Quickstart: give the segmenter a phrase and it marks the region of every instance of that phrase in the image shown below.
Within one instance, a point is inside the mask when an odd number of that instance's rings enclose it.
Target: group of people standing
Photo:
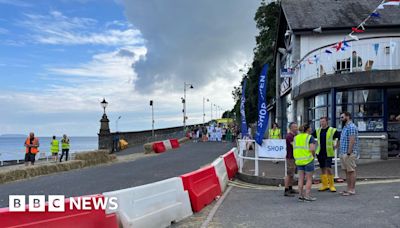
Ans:
[[[195,142],[200,141],[215,141],[219,142],[226,141],[230,142],[234,140],[236,136],[235,132],[233,127],[225,127],[221,125],[217,125],[209,124],[211,125],[203,126],[196,126],[191,129],[187,129],[186,132],[186,136],[189,138],[194,140]]]
[[[317,190],[324,191],[337,192],[334,183],[334,178],[331,167],[333,158],[335,157],[335,149],[339,149],[342,169],[346,172],[347,189],[339,193],[343,196],[350,196],[355,194],[356,172],[356,160],[359,154],[358,143],[358,130],[356,126],[352,121],[350,112],[343,112],[340,116],[343,126],[341,133],[338,132],[337,129],[329,126],[327,117],[320,117],[320,127],[313,132],[310,124],[306,124],[299,126],[293,122],[289,124],[289,132],[286,137],[287,155],[286,154],[287,170],[287,174],[285,178],[285,185],[284,196],[292,197],[299,193],[298,200],[302,202],[311,202],[317,199],[311,195],[311,190],[313,174],[315,170],[314,159],[317,157],[321,171],[321,187]],[[297,169],[298,175],[298,191],[293,188],[294,175]],[[306,182],[304,185],[304,178]]]
[[[25,141],[24,145],[26,149],[25,154],[25,165],[28,166],[29,164],[34,165],[36,159],[36,155],[39,151],[39,145],[40,147],[39,139],[35,136],[33,132],[31,132],[28,137]],[[68,137],[64,134],[61,140],[61,146],[62,152],[61,156],[59,160],[61,163],[64,156],[65,154],[65,161],[69,160],[68,159],[70,146],[70,141]],[[50,151],[51,151],[54,162],[58,162],[58,154],[60,150],[60,141],[56,140],[56,136],[53,136],[51,141],[50,144]]]

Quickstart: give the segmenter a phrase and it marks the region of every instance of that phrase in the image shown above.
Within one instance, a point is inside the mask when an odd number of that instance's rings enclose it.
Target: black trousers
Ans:
[[[69,149],[62,149],[62,153],[60,158],[60,162],[61,162],[64,155],[65,153],[66,157],[65,161],[68,161]]]
[[[34,164],[35,160],[35,157],[37,155],[30,152],[28,153],[26,153],[25,156],[25,162],[29,162],[30,160],[31,164]]]

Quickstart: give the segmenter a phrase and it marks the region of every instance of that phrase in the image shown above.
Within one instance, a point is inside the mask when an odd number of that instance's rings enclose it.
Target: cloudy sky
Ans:
[[[26,134],[31,130],[42,136],[67,134],[78,136],[95,136],[98,131],[102,110],[99,103],[104,96],[109,103],[107,111],[110,121],[110,129],[115,132],[117,116],[122,116],[119,122],[119,131],[128,131],[151,129],[151,111],[148,100],[154,100],[155,120],[156,128],[178,126],[182,125],[182,102],[184,82],[193,84],[194,88],[187,91],[187,114],[189,124],[202,123],[203,105],[203,96],[211,101],[205,104],[206,121],[210,119],[211,103],[219,106],[221,110],[230,110],[233,105],[231,91],[240,81],[240,69],[247,63],[251,62],[257,32],[253,18],[260,1],[256,0],[114,0],[30,0],[0,0],[0,107],[0,135],[13,133]],[[213,119],[217,116],[213,105]]]

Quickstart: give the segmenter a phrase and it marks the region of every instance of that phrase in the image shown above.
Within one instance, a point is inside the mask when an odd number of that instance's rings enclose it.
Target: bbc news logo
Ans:
[[[67,202],[64,195],[48,195],[48,203],[47,212],[63,212],[67,209],[72,210],[106,210],[104,209],[117,210],[118,208],[118,203],[116,197],[92,197],[88,196],[76,197],[69,197]],[[28,212],[46,212],[46,204],[45,195],[28,195]],[[9,195],[9,211],[14,212],[26,212],[26,195]],[[69,208],[64,208],[67,206]]]

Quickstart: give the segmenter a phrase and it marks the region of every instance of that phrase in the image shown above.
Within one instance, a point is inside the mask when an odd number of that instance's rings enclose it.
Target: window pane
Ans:
[[[352,91],[346,91],[342,92],[337,92],[336,95],[336,100],[337,104],[348,103],[352,103]]]
[[[340,119],[336,119],[336,127],[340,132],[342,129],[342,123]]]
[[[313,108],[314,106],[314,98],[310,98],[308,101],[308,104],[310,108]]]
[[[336,106],[336,117],[339,118],[341,113],[347,111],[351,113],[353,112],[352,107],[352,105],[348,105],[342,104],[344,105]]]
[[[354,91],[354,103],[358,103],[375,102],[379,102],[383,100],[382,97],[382,90],[356,90],[358,91]]]
[[[355,104],[354,107],[354,112],[355,112],[354,116],[357,117],[367,117],[365,116],[374,117],[378,117],[383,116],[383,105],[380,103],[371,103],[367,104]]]
[[[355,117],[354,122],[358,127],[358,130],[361,131],[384,131],[383,120],[382,118],[356,118]]]
[[[327,104],[326,98],[327,100],[327,95],[325,94],[320,94],[322,95],[317,95],[315,98],[315,105],[316,107],[321,106],[323,106]]]
[[[326,107],[322,107],[320,108],[315,108],[315,119],[318,120],[322,117],[326,117],[327,115],[327,109]]]
[[[332,119],[332,113],[331,115],[332,111],[332,108],[330,107],[328,107],[328,115],[327,115],[329,120]]]
[[[314,110],[310,109],[309,108],[308,115],[308,119],[309,121],[314,119],[314,115],[312,114],[314,114]]]
[[[392,122],[399,122],[400,124],[400,89],[389,89],[388,92],[388,109],[389,121]]]

